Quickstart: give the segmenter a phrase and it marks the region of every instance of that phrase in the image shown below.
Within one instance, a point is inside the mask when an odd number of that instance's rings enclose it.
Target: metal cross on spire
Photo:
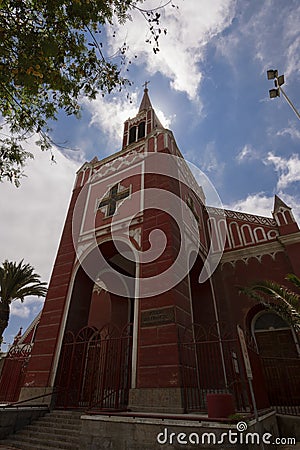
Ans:
[[[151,82],[149,81],[145,81],[144,85],[143,83],[144,91],[148,90],[148,84]]]

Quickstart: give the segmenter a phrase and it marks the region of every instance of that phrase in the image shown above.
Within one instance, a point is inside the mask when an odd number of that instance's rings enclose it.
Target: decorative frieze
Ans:
[[[246,265],[248,265],[250,259],[255,258],[260,264],[262,261],[262,257],[267,255],[271,257],[272,260],[275,260],[276,254],[285,251],[284,247],[280,243],[276,241],[277,242],[268,243],[258,246],[254,246],[247,249],[247,252],[243,249],[234,250],[229,252],[224,253],[221,260],[221,270],[223,270],[225,264],[228,263],[234,268],[238,261],[242,261]]]
[[[223,216],[225,212],[226,217],[247,222],[260,224],[263,225],[272,227],[277,226],[276,222],[274,219],[262,216],[254,215],[247,213],[243,213],[238,211],[234,211],[225,209],[224,210],[219,208],[211,207],[207,207],[207,209],[210,214],[218,216],[219,215]]]

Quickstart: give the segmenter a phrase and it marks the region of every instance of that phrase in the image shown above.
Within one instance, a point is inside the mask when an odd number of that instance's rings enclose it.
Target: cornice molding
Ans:
[[[300,245],[300,231],[295,233],[286,235],[278,236],[278,240],[282,245],[286,245],[290,244],[299,243]]]
[[[226,263],[230,263],[234,266],[237,261],[242,261],[246,264],[248,264],[249,259],[253,257],[257,259],[261,263],[261,258],[265,255],[269,255],[272,259],[276,259],[275,258],[276,253],[280,252],[284,252],[284,248],[282,244],[276,241],[271,242],[241,249],[230,251],[224,253],[221,259],[220,263],[222,266]]]

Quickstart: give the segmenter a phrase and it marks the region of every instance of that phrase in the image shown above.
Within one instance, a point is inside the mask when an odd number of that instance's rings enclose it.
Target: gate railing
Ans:
[[[18,401],[20,392],[24,382],[27,367],[30,356],[32,345],[30,344],[14,344],[9,350],[4,360],[3,367],[1,372],[0,383],[0,402],[7,402],[9,403]]]
[[[182,379],[185,407],[186,411],[207,411],[207,404],[206,400],[207,394],[214,393],[231,393],[234,399],[236,412],[242,412],[253,411],[253,407],[247,378],[240,345],[236,333],[226,330],[226,325],[217,327],[215,325],[211,326],[208,330],[201,326],[194,324],[192,329],[186,329],[181,337],[180,349],[182,373]],[[261,409],[269,406],[268,399],[263,391],[259,386],[264,384],[259,355],[250,345],[249,352],[249,356],[257,378],[254,382],[254,390],[259,394],[257,399],[258,407]],[[220,328],[223,334],[219,336]]]
[[[122,331],[110,324],[105,326],[100,330],[90,327],[82,328],[75,338],[73,333],[67,331],[62,349],[59,370],[56,383],[57,387],[62,389],[63,393],[57,397],[56,407],[80,408],[117,409],[123,409],[127,407],[130,383],[132,335],[131,330],[131,324],[127,325]]]
[[[251,408],[247,383],[244,373],[244,369],[239,356],[238,340],[229,340],[221,342],[223,354],[223,358],[220,352],[220,341],[210,341],[202,342],[195,342],[188,344],[181,344],[181,350],[185,357],[185,361],[182,366],[183,378],[183,383],[186,411],[207,411],[206,396],[210,393],[232,393],[234,397],[237,411],[249,411]],[[222,362],[225,364],[226,378],[224,372]],[[187,356],[189,353],[189,363]]]
[[[285,414],[289,414],[300,415],[300,358],[278,357],[262,357],[264,375],[267,383],[270,402],[273,407],[279,412]]]

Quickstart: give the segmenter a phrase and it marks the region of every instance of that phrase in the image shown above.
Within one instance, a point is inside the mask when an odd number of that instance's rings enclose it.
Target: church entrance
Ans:
[[[127,407],[130,384],[131,354],[132,342],[131,324],[121,330],[112,325],[106,325],[101,330],[91,327],[86,327],[80,330],[76,337],[71,331],[66,333],[62,349],[60,368],[57,379],[58,397],[55,407],[70,408],[88,408],[121,410]]]
[[[293,406],[299,408],[300,400],[300,361],[299,346],[297,339],[289,325],[276,313],[269,311],[262,311],[253,318],[253,330],[258,349],[262,360],[264,375],[270,404],[283,412],[290,410]]]
[[[101,267],[97,266],[97,248],[87,256],[95,269],[92,277],[88,275],[81,266],[78,268],[74,282],[61,352],[56,381],[57,396],[56,407],[65,408],[88,408],[121,410],[127,407],[131,377],[132,363],[132,332],[134,317],[134,298],[119,295],[109,292],[106,282],[108,278],[102,277]],[[135,269],[135,263],[118,253],[111,240],[101,245],[100,250],[112,268],[112,276],[116,277],[117,272],[121,280],[124,273],[134,284]],[[132,285],[128,292],[132,292]]]

